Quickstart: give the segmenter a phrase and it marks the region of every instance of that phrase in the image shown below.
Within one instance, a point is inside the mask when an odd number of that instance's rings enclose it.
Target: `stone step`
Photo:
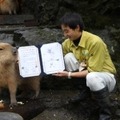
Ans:
[[[31,26],[38,25],[38,21],[36,20],[35,19],[33,15],[23,14],[25,15],[0,15],[0,25],[20,25],[24,24],[26,26]]]

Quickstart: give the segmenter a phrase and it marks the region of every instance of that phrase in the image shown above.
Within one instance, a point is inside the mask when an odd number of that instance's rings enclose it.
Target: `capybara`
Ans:
[[[24,92],[27,92],[25,91],[29,89],[27,88],[33,89],[31,90],[35,91],[35,96],[33,97],[37,97],[39,93],[40,89],[40,81],[41,77],[39,76],[27,78],[24,78],[20,76],[18,66],[17,49],[8,43],[0,43],[0,90],[3,86],[3,88],[6,87],[8,88],[10,95],[10,106],[18,105],[17,104],[16,95],[18,87],[21,86],[26,89]]]
[[[0,14],[16,14],[19,8],[19,1],[17,0],[0,0]]]

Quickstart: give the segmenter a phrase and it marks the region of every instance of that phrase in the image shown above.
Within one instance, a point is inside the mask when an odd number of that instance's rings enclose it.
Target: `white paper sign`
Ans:
[[[22,47],[19,47],[18,52],[19,66],[20,75],[23,77],[26,77],[39,76],[41,72],[41,68],[39,56],[39,52],[37,47],[35,46],[26,46]]]
[[[43,67],[43,71],[47,74],[50,74],[62,71],[65,69],[64,61],[63,56],[62,47],[60,43],[56,42],[52,43],[45,44],[40,48],[41,50],[41,54]]]

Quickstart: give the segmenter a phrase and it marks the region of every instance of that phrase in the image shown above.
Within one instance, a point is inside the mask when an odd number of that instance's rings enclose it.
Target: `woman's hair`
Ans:
[[[69,12],[71,13],[67,13],[60,19],[59,23],[60,21],[60,25],[63,25],[61,24],[68,26],[72,29],[75,29],[77,26],[78,24],[80,27],[81,32],[83,29],[84,31],[84,23],[80,14],[76,13],[73,13]]]

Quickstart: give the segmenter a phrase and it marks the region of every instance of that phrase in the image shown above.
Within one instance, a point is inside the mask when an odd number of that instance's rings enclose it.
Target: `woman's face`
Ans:
[[[74,40],[75,40],[81,36],[81,34],[80,27],[78,26],[74,29],[72,29],[68,26],[64,25],[61,25],[61,28],[63,32],[65,37],[68,38],[73,41]]]

